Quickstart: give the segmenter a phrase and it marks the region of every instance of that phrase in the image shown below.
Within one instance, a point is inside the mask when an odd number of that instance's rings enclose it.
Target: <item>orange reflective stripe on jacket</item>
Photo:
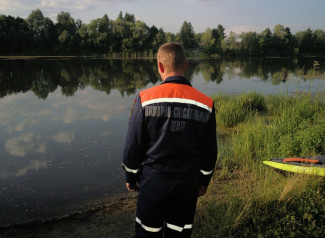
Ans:
[[[188,85],[172,83],[166,83],[140,92],[141,101],[142,107],[155,103],[161,103],[165,102],[174,103],[179,103],[192,104],[205,109],[210,112],[212,111],[213,103],[212,99],[203,94],[194,88]]]

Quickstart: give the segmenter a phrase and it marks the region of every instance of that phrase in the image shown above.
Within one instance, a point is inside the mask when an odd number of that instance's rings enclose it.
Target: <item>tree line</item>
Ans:
[[[63,11],[58,13],[55,24],[50,18],[44,16],[39,9],[32,11],[26,19],[4,15],[0,15],[0,55],[90,55],[123,56],[137,56],[153,57],[160,45],[166,42],[177,41],[182,43],[186,49],[199,49],[199,52],[205,55],[221,56],[238,55],[271,56],[325,55],[325,32],[320,29],[314,31],[309,29],[292,34],[290,28],[280,25],[276,25],[273,30],[266,28],[262,33],[246,32],[239,34],[232,32],[226,37],[224,26],[219,24],[215,29],[208,28],[202,33],[195,33],[191,22],[184,21],[178,33],[165,32],[162,28],[158,28],[154,25],[150,27],[144,22],[136,19],[133,14],[120,12],[116,20],[111,20],[106,13],[102,18],[94,19],[88,24],[83,23],[80,19],[74,20],[69,13]]]

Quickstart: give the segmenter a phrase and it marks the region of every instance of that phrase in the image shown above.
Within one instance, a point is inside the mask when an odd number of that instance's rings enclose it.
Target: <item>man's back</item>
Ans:
[[[183,172],[187,173],[191,172],[195,175],[200,169],[200,161],[209,156],[215,156],[216,146],[215,140],[211,141],[207,135],[213,133],[215,136],[215,122],[214,117],[210,115],[214,112],[213,103],[212,99],[193,88],[187,79],[177,76],[167,78],[161,85],[140,92],[140,97],[141,105],[145,118],[145,128],[148,134],[148,142],[146,155],[146,159],[143,163],[143,167],[149,167],[163,173]],[[212,124],[207,126],[208,123]]]
[[[157,54],[157,64],[159,73],[163,81],[161,85],[140,92],[136,97],[130,117],[128,133],[125,144],[122,165],[126,175],[126,185],[128,190],[134,192],[139,190],[136,215],[136,231],[137,237],[190,237],[193,227],[193,223],[196,206],[197,197],[205,194],[214,170],[217,155],[215,111],[213,100],[193,88],[188,80],[184,77],[184,73],[188,66],[183,47],[177,43],[167,43],[160,47]]]

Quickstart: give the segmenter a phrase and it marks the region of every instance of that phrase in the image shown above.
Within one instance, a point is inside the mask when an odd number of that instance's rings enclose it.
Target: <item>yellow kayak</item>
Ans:
[[[318,155],[320,156],[304,157],[285,158],[281,159],[272,159],[268,161],[263,161],[263,163],[274,168],[289,172],[306,174],[322,176],[325,176],[325,155]]]

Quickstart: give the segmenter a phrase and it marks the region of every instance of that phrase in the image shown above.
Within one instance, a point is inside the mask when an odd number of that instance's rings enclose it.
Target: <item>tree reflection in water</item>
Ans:
[[[60,86],[63,95],[72,97],[77,90],[90,86],[97,90],[106,92],[108,95],[112,89],[116,89],[120,92],[122,96],[135,94],[136,90],[144,88],[148,85],[157,83],[159,79],[155,60],[117,60],[82,58],[65,58],[63,59],[49,58],[42,59],[12,60],[1,59],[0,64],[0,97],[4,97],[11,94],[22,92],[32,91],[38,98],[45,99]],[[264,81],[269,82],[276,85],[286,81],[291,75],[305,79],[318,77],[324,80],[324,64],[322,61],[317,68],[313,67],[314,59],[287,59],[279,58],[277,59],[242,59],[220,60],[190,60],[186,77],[191,81],[196,74],[201,73],[206,82],[215,82],[219,84],[223,81],[226,73],[228,79],[237,78],[246,78],[257,77]],[[285,78],[283,75],[285,71]]]

